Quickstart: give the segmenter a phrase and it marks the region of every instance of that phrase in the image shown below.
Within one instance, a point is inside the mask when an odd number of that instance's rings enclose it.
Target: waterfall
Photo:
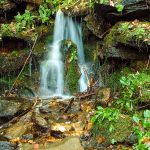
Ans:
[[[42,62],[40,67],[41,71],[41,80],[40,95],[45,97],[50,96],[63,96],[64,84],[64,65],[61,52],[60,49],[62,40],[66,39],[70,39],[77,45],[78,51],[78,60],[80,68],[81,73],[80,82],[80,91],[83,91],[87,89],[87,85],[86,80],[83,69],[83,65],[85,65],[85,61],[84,54],[82,38],[82,31],[81,24],[74,21],[71,17],[65,16],[64,15],[61,11],[58,11],[56,15],[55,22],[54,31],[54,35],[52,44],[48,46],[50,50],[47,57],[45,61]]]

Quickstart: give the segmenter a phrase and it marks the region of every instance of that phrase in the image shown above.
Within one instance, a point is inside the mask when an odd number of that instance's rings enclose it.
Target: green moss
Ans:
[[[149,39],[150,37],[150,29],[149,31],[150,23],[148,22],[119,22],[111,29],[109,34],[105,37],[104,42],[104,50],[106,47],[106,49],[112,46],[113,46],[118,43],[122,43],[126,44],[130,43],[131,45],[131,42],[137,44],[135,45],[139,45],[141,43],[146,43],[148,46],[148,43],[150,43]]]
[[[99,136],[104,138],[105,139],[103,143],[100,144],[103,145],[110,145],[112,143],[112,139],[113,140],[117,142],[122,142],[126,140],[128,136],[132,133],[133,129],[132,120],[129,116],[125,115],[120,115],[120,118],[115,122],[113,122],[114,129],[111,133],[107,127],[110,125],[110,122],[107,120],[103,122],[104,123],[100,125],[99,130],[97,130],[97,137],[99,137]]]
[[[74,93],[78,92],[78,85],[79,85],[78,81],[80,77],[80,75],[77,56],[77,46],[70,40],[65,40],[62,42],[62,46],[61,50],[62,49],[64,53],[65,65],[65,74],[64,72],[65,80],[65,89],[68,90],[69,90],[70,94],[74,94]]]
[[[79,78],[78,71],[78,65],[76,60],[73,60],[70,64],[67,72],[66,79],[68,87],[70,94],[73,94],[77,92],[78,90],[78,82]]]

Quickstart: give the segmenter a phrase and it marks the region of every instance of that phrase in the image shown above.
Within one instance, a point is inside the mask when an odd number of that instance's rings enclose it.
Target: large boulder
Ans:
[[[1,124],[24,112],[32,107],[32,102],[24,98],[7,97],[0,97],[0,122]]]
[[[133,131],[132,132],[133,128],[132,118],[128,117],[130,116],[125,115],[121,114],[123,115],[120,115],[119,119],[113,123],[114,129],[114,130],[110,132],[108,128],[110,126],[110,122],[107,120],[104,121],[102,125],[100,125],[99,130],[96,131],[97,136],[95,137],[95,141],[96,140],[98,145],[102,146],[106,146],[111,145],[112,141],[119,142],[123,142],[128,139]]]
[[[13,124],[11,124],[11,126],[6,127],[2,134],[3,137],[9,139],[13,139],[20,138],[31,132],[32,127],[33,123],[31,121],[31,117],[32,113],[30,112],[29,112],[23,116],[19,119],[17,120],[19,121]]]
[[[148,54],[150,53],[150,30],[150,26],[149,22],[141,22],[137,20],[136,20],[132,22],[120,22],[113,26],[108,35],[105,37],[104,42],[103,50],[105,54],[105,56],[112,57],[118,57],[124,59],[143,59],[148,58]]]

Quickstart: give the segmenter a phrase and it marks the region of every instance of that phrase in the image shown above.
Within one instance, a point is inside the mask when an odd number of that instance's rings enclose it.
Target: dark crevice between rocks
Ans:
[[[132,52],[139,53],[139,54],[143,54],[143,56],[147,56],[148,52],[150,55],[150,45],[145,44],[147,43],[142,43],[137,41],[137,43],[132,43],[134,42],[128,43],[128,46],[127,44],[119,43],[118,43],[116,47],[119,48],[123,48],[131,51],[128,53]]]
[[[22,15],[24,13],[26,8],[27,4],[26,2],[17,3],[13,3],[13,2],[9,4],[10,6],[9,5],[7,9],[4,5],[4,8],[0,8],[0,23],[9,23],[14,19],[14,15],[15,17],[19,11]]]
[[[2,41],[0,43],[0,53],[5,52],[6,53],[11,52],[15,50],[22,50],[26,48],[28,48],[28,43],[25,41],[21,39],[13,37],[3,37]]]
[[[113,73],[120,70],[125,67],[130,66],[131,62],[131,60],[127,60],[119,58],[107,58],[107,62],[108,66],[107,70],[108,74],[112,74]]]
[[[7,116],[5,117],[0,117],[0,125],[1,125],[10,121],[13,117],[14,116]]]

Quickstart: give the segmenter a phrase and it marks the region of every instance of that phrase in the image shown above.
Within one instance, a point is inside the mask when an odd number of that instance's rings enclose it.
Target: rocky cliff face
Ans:
[[[109,74],[126,66],[128,67],[133,66],[132,62],[136,63],[136,61],[142,60],[143,63],[148,62],[150,51],[150,26],[149,22],[150,18],[150,2],[143,0],[130,0],[110,1],[106,0],[101,3],[89,3],[86,1],[82,0],[80,1],[63,2],[59,3],[61,10],[67,15],[74,16],[74,18],[83,18],[83,40],[85,44],[85,53],[87,61],[94,61],[95,65],[95,73],[97,77],[102,76],[101,78],[108,76]],[[41,58],[43,58],[47,50],[46,44],[48,40],[46,39],[52,40],[54,16],[52,12],[55,12],[54,9],[55,4],[52,2],[47,4],[48,8],[51,9],[51,19],[46,23],[42,24],[38,17],[35,17],[34,24],[29,28],[24,28],[20,32],[19,25],[14,18],[19,11],[21,15],[26,12],[24,11],[29,9],[31,17],[37,15],[38,13],[39,6],[43,6],[43,1],[41,0],[36,1],[30,0],[3,0],[0,4],[0,20],[1,24],[0,41],[1,46],[0,51],[1,54],[0,59],[1,63],[0,70],[1,74],[18,74],[13,72],[17,72],[21,69],[28,54],[37,36],[39,37],[32,55],[35,64],[33,69],[38,68]],[[100,70],[99,65],[103,65]],[[106,76],[102,74],[107,74]]]

